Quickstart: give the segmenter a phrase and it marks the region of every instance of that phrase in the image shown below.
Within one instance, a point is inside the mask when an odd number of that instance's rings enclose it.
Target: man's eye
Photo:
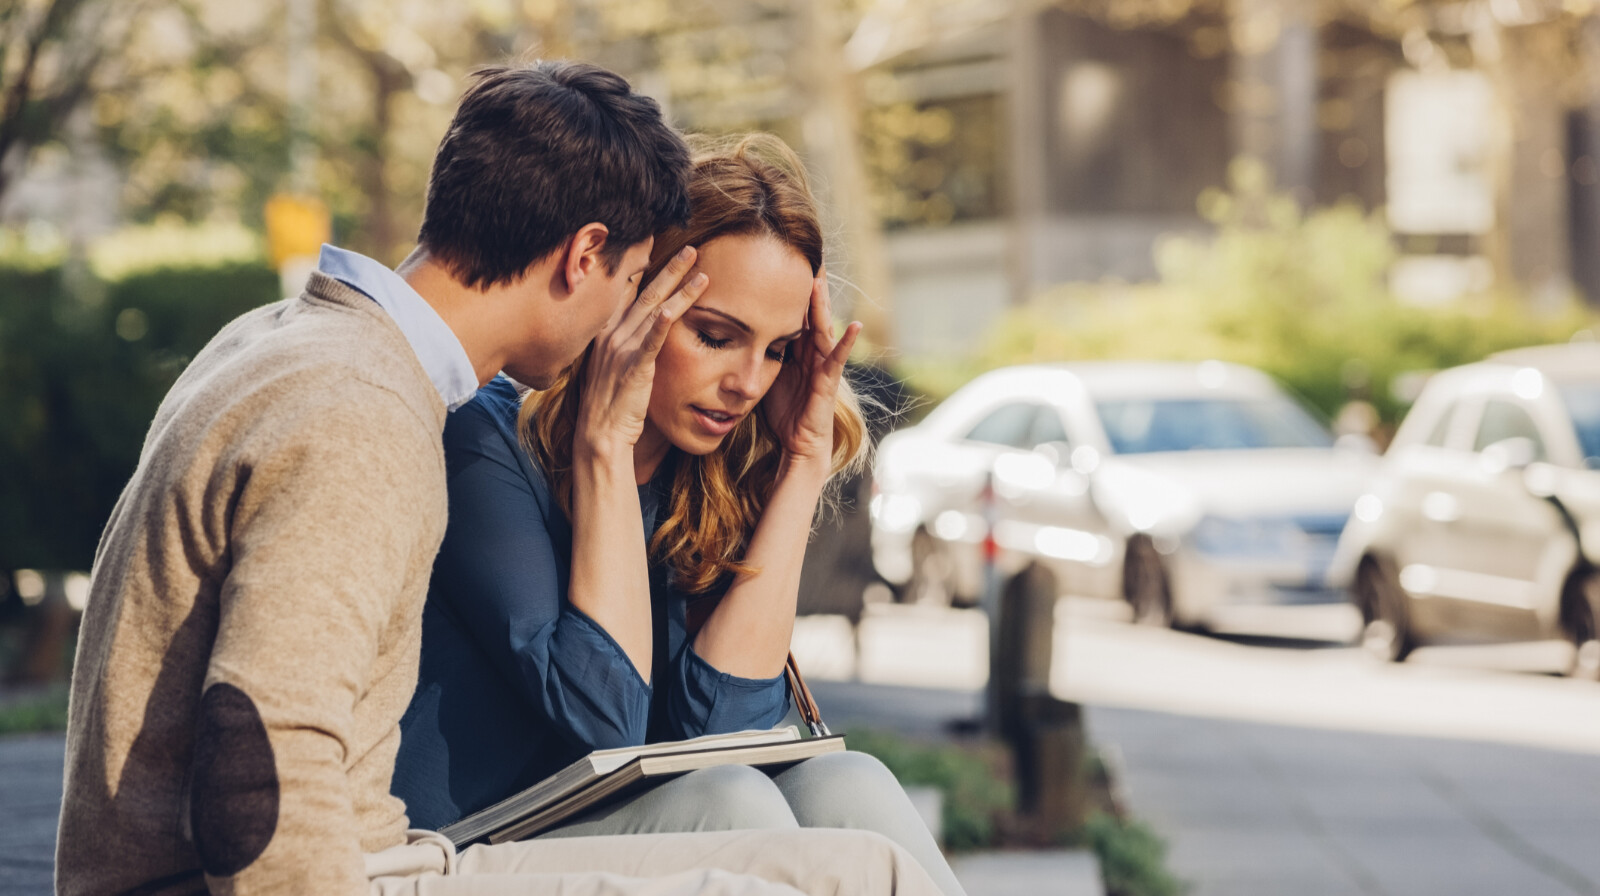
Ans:
[[[715,349],[725,348],[731,341],[730,339],[718,339],[713,337],[704,331],[696,331],[699,340],[706,346]]]

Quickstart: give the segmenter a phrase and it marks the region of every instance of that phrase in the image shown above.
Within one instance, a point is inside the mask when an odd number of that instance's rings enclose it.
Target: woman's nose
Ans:
[[[762,388],[761,375],[762,371],[761,356],[741,358],[739,362],[724,378],[724,389],[744,400],[755,400],[761,397]]]

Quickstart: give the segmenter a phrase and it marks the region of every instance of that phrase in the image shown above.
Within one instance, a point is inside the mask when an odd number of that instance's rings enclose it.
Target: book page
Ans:
[[[724,734],[706,735],[698,738],[597,751],[590,754],[588,758],[595,772],[602,775],[607,774],[639,757],[724,747],[745,746],[799,740],[799,731],[794,725],[766,730],[748,730]]]

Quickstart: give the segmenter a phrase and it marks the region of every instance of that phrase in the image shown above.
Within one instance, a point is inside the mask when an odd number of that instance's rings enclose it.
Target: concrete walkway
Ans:
[[[52,884],[53,854],[63,769],[64,739],[58,735],[26,735],[0,738],[0,896],[33,896],[50,892]]]
[[[1098,861],[1092,854],[1081,850],[979,853],[957,857],[952,863],[953,869],[970,896],[1040,896],[1047,893],[1056,896],[1104,896]]]
[[[1190,884],[1191,896],[1600,896],[1600,713],[1600,686],[1547,675],[1549,644],[1426,648],[1403,664],[1378,664],[1335,638],[1209,637],[1070,617],[1058,629],[1058,694],[1084,705],[1088,736],[1112,764],[1132,812],[1167,841],[1169,870]]]
[[[1089,734],[1117,763],[1128,804],[1169,842],[1169,869],[1193,885],[1189,896],[1561,896],[1600,894],[1600,756],[1513,745],[1305,728],[1139,710],[1088,707]]]

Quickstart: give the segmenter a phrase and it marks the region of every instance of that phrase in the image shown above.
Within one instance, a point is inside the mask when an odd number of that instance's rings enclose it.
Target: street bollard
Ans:
[[[1022,699],[1025,695],[1048,692],[1050,666],[1053,656],[1053,623],[1056,588],[1054,576],[1038,563],[1030,563],[1007,581],[999,591],[997,617],[991,617],[997,637],[995,650],[991,655],[991,680],[996,704],[995,733],[1014,744],[1022,732]]]
[[[1078,828],[1086,821],[1086,795],[1082,772],[1086,749],[1080,705],[1059,700],[1046,693],[1033,693],[1021,698],[1022,731],[1013,744],[1019,812],[1033,830],[1036,839],[1043,842],[1054,842],[1060,835]]]
[[[1086,748],[1079,705],[1052,697],[1048,687],[1053,656],[1054,614],[1058,586],[1052,573],[1034,562],[1007,581],[998,598],[997,649],[991,660],[991,679],[996,700],[997,731],[1011,746],[1019,813],[1038,841],[1048,843],[1085,822],[1085,790],[1080,776]]]

